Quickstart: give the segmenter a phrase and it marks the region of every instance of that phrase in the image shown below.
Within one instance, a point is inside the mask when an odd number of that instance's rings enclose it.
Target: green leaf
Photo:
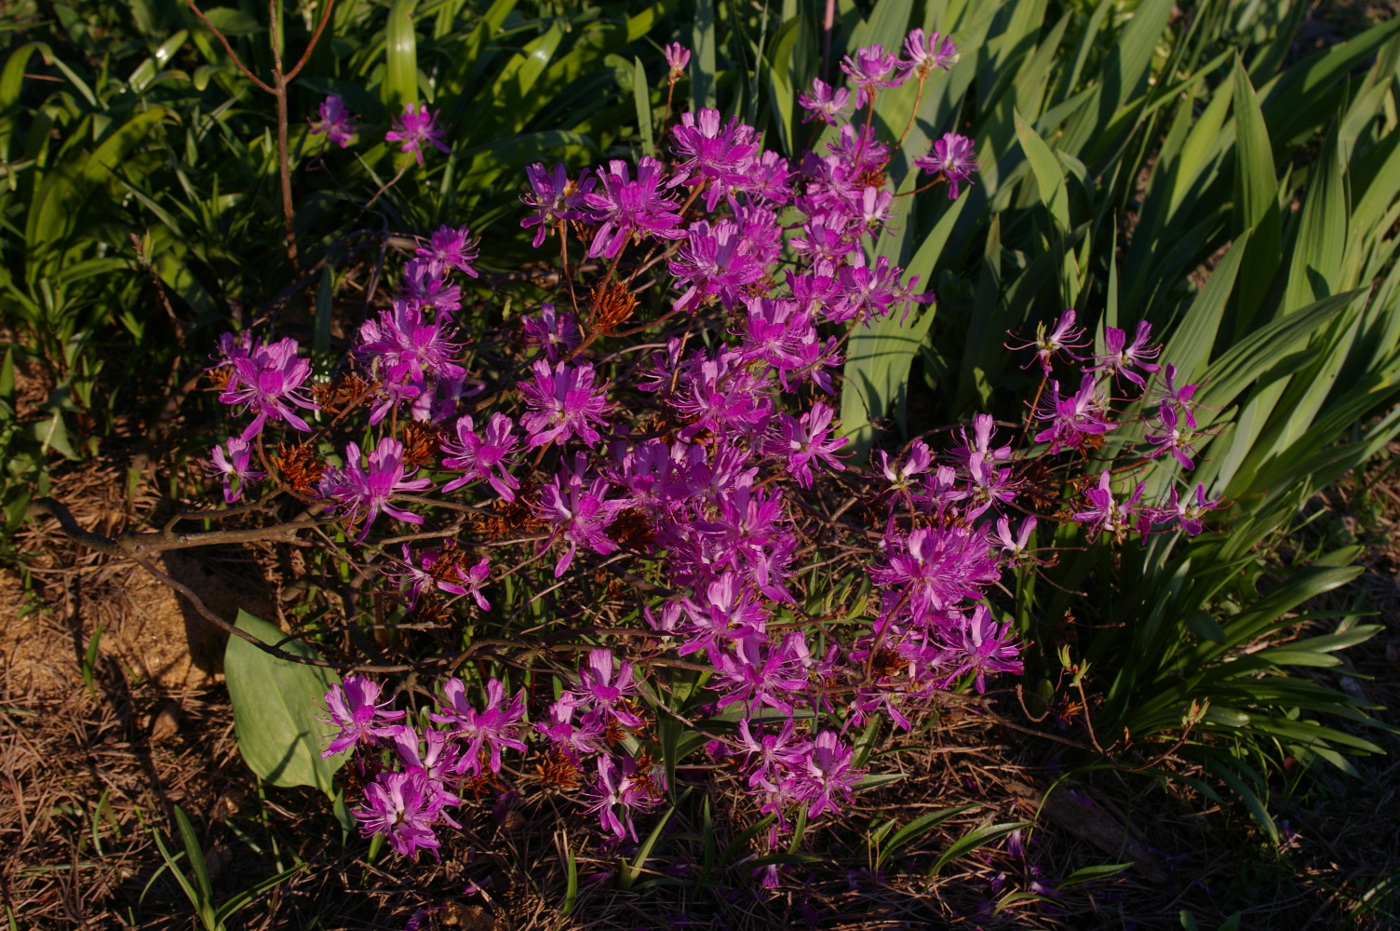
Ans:
[[[679,806],[690,793],[691,789],[687,788],[680,801],[668,807],[666,813],[661,817],[640,847],[630,863],[624,860],[618,879],[619,887],[624,890],[630,890],[642,872],[653,850],[659,841],[667,825]]]
[[[634,57],[634,71],[633,92],[642,144],[642,155],[655,155],[650,91],[646,72],[640,57]]]
[[[212,902],[213,891],[203,854],[203,849],[190,821],[180,806],[176,804],[173,808],[174,817],[189,861],[193,870],[196,886],[196,890],[199,894],[201,905]]]
[[[916,818],[896,831],[882,847],[879,856],[879,863],[883,864],[897,851],[920,837],[944,821],[977,807],[975,802],[930,812]]]
[[[1257,96],[1239,59],[1235,61],[1234,98],[1236,146],[1236,169],[1234,181],[1237,233],[1248,231],[1253,242],[1241,274],[1235,331],[1238,337],[1249,332],[1256,311],[1262,303],[1273,281],[1281,259],[1281,220],[1278,202],[1278,186],[1268,129]]]
[[[303,862],[257,882],[252,886],[237,893],[216,910],[214,918],[217,927],[221,927],[239,911],[254,901],[260,896],[281,884],[306,868],[307,864]]]
[[[1133,866],[1133,861],[1128,863],[1106,864],[1084,867],[1076,870],[1055,886],[1057,892],[1074,885],[1110,877],[1125,871]]]
[[[1031,166],[1039,189],[1041,201],[1058,223],[1061,230],[1067,230],[1070,226],[1068,207],[1068,196],[1064,179],[1064,169],[1051,150],[1019,112],[1015,110],[1014,117],[1016,134]]]
[[[950,845],[937,860],[929,873],[930,878],[936,875],[945,865],[1019,829],[1030,826],[1030,822],[1010,822],[983,826],[971,831]]]
[[[390,10],[385,36],[386,73],[382,88],[382,96],[392,115],[398,115],[406,105],[418,102],[418,69],[416,37],[413,16],[417,0],[394,0]]]
[[[716,54],[717,50],[716,27],[716,0],[696,0],[692,32],[691,89],[693,110],[716,106]]]
[[[263,31],[263,28],[255,18],[242,10],[228,7],[213,7],[204,11],[205,16],[216,29],[228,36],[236,36],[253,35]]]
[[[316,719],[326,693],[340,678],[331,670],[280,659],[237,637],[230,637],[224,654],[225,674],[234,712],[236,734],[241,755],[256,775],[273,785],[286,787],[304,785],[320,789],[333,799],[332,776],[347,758],[322,759],[321,753],[326,725]],[[271,646],[285,639],[285,635],[276,627],[240,609],[236,625]],[[298,639],[279,647],[286,653],[310,659],[320,659],[316,650]]]
[[[1190,612],[1187,616],[1187,624],[1197,635],[1206,640],[1219,644],[1227,643],[1227,638],[1224,629],[1216,619],[1205,611],[1197,610]]]

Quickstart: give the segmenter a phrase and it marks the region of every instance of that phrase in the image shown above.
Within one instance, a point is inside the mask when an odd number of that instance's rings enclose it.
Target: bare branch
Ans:
[[[221,43],[233,62],[244,75],[263,91],[271,94],[275,93],[273,87],[260,79],[244,64],[225,35],[211,23],[193,0],[185,0],[186,4]]]

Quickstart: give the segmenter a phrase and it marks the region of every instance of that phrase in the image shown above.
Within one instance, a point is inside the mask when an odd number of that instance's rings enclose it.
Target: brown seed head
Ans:
[[[319,459],[312,443],[308,441],[298,444],[280,444],[277,452],[271,459],[273,467],[287,485],[299,494],[310,494],[314,492],[325,471],[325,463]]]
[[[614,282],[600,281],[591,290],[589,299],[591,323],[595,329],[604,334],[609,333],[612,329],[632,316],[638,303],[637,298],[624,282]]]

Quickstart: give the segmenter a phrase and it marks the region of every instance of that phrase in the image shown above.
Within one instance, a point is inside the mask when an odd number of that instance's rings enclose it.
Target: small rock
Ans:
[[[178,732],[181,709],[175,701],[167,701],[160,704],[153,713],[150,734],[150,741],[153,746],[170,738]]]

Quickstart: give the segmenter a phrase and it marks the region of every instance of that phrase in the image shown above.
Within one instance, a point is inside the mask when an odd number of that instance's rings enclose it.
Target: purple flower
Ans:
[[[1023,667],[1019,659],[1020,647],[1015,644],[1009,621],[999,624],[992,619],[986,604],[977,604],[971,619],[960,629],[949,660],[957,664],[948,675],[941,687],[946,688],[963,675],[973,673],[975,677],[975,686],[979,694],[985,693],[985,678],[987,674],[1006,672],[1020,675]]]
[[[421,736],[415,728],[407,725],[398,725],[388,729],[391,733],[394,749],[406,772],[421,772],[428,780],[429,790],[437,794],[444,804],[458,805],[463,801],[447,789],[444,779],[456,771],[460,746],[449,741],[449,734],[433,729],[426,729]]]
[[[556,528],[570,545],[555,565],[555,578],[563,577],[573,559],[578,545],[582,545],[602,555],[617,551],[618,545],[606,535],[605,530],[615,520],[618,512],[631,505],[626,499],[606,499],[608,484],[604,479],[596,479],[586,487],[582,476],[587,464],[582,452],[576,456],[574,470],[565,469],[542,488],[538,515]]]
[[[1127,344],[1126,331],[1115,327],[1107,327],[1105,331],[1105,346],[1108,352],[1097,357],[1097,364],[1090,371],[1105,371],[1122,377],[1140,387],[1145,387],[1145,380],[1132,368],[1138,368],[1147,373],[1154,373],[1160,370],[1160,366],[1150,361],[1161,353],[1161,347],[1148,347],[1152,325],[1146,321],[1140,321],[1137,326],[1135,337],[1131,345]]]
[[[904,43],[905,57],[898,62],[897,66],[907,79],[911,74],[922,81],[935,68],[940,68],[946,71],[958,62],[960,56],[957,48],[950,37],[941,37],[939,32],[933,32],[926,37],[923,28],[914,28],[909,34]]]
[[[518,444],[510,417],[498,411],[493,413],[483,436],[475,431],[472,416],[464,416],[456,422],[457,442],[447,441],[439,447],[444,456],[442,463],[445,468],[463,470],[463,475],[445,484],[442,491],[449,492],[474,481],[486,480],[503,500],[513,503],[519,483],[508,469],[516,464],[513,453]]]
[[[786,714],[793,714],[792,694],[804,690],[808,683],[807,666],[810,660],[810,652],[800,631],[792,631],[776,647],[761,637],[749,637],[738,640],[731,651],[715,648],[711,650],[711,659],[718,671],[708,687],[723,692],[718,702],[720,710],[734,703],[742,702],[751,714],[764,704]]]
[[[725,571],[716,579],[703,587],[703,594],[697,590],[694,598],[686,597],[680,602],[690,622],[686,640],[678,647],[678,655],[707,651],[722,641],[763,638],[768,613],[762,603],[756,600],[735,571]]]
[[[878,585],[891,589],[891,598],[903,602],[910,615],[921,616],[933,611],[946,611],[967,598],[980,596],[982,588],[995,582],[1000,574],[995,557],[983,533],[966,527],[917,527],[905,537],[886,535],[886,563],[869,569],[870,578]]]
[[[628,163],[620,160],[611,160],[607,172],[599,171],[602,188],[601,192],[582,195],[584,201],[600,224],[588,252],[589,257],[605,256],[610,259],[616,258],[630,239],[640,240],[649,236],[664,239],[679,239],[685,236],[680,215],[676,211],[678,204],[661,196],[657,191],[665,168],[662,164],[649,156],[643,156],[638,163],[636,180],[631,180]]]
[[[436,274],[440,274],[447,269],[451,268],[475,278],[480,276],[471,263],[478,258],[478,242],[470,239],[470,231],[468,227],[454,228],[444,225],[431,235],[428,247],[418,247],[415,254],[421,260],[426,261]]]
[[[1064,447],[1077,448],[1083,437],[1101,435],[1117,427],[1106,420],[1107,402],[1098,392],[1095,377],[1086,373],[1082,378],[1079,391],[1068,397],[1060,397],[1058,381],[1051,381],[1044,406],[1035,412],[1038,419],[1050,422],[1051,426],[1035,435],[1036,442],[1051,441],[1049,453],[1054,454]]]
[[[818,402],[798,420],[786,414],[778,414],[775,433],[771,434],[764,448],[767,453],[781,458],[786,469],[802,488],[810,488],[813,481],[811,464],[815,460],[836,471],[843,471],[846,466],[833,454],[848,443],[848,438],[831,436],[834,410],[822,402]]]
[[[387,142],[402,142],[401,151],[414,154],[419,165],[423,164],[423,143],[430,143],[444,154],[449,154],[451,150],[442,140],[443,130],[435,124],[439,111],[429,111],[426,106],[410,103],[405,105],[404,114],[394,119],[394,128],[384,136]]]
[[[877,44],[857,49],[855,56],[844,56],[840,66],[857,87],[856,108],[861,107],[874,100],[878,87],[896,87],[903,83],[904,76],[900,75],[890,78],[890,71],[896,66],[897,58],[895,53],[886,52],[883,46]]]
[[[1176,522],[1181,530],[1192,536],[1198,535],[1205,530],[1203,518],[1206,513],[1220,508],[1221,504],[1220,499],[1207,500],[1204,485],[1198,483],[1191,497],[1179,498],[1176,487],[1170,490],[1168,504],[1153,521],[1167,523]]]
[[[968,179],[977,169],[973,140],[956,133],[947,133],[940,139],[935,141],[929,153],[915,159],[915,165],[933,174],[941,174],[949,183],[949,200],[956,199],[959,193],[961,182]]]
[[[908,316],[910,302],[927,303],[934,299],[932,292],[919,295],[912,294],[919,276],[912,277],[907,285],[901,285],[900,280],[903,270],[892,264],[886,256],[877,257],[874,268],[866,266],[863,257],[857,252],[855,264],[848,264],[840,268],[837,277],[838,286],[836,295],[829,305],[826,318],[831,322],[840,323],[858,319],[868,326],[871,320],[885,318],[902,304]]]
[[[616,661],[612,651],[604,647],[590,651],[585,667],[579,670],[579,682],[571,691],[577,704],[598,709],[625,727],[638,728],[643,726],[643,720],[628,706],[627,699],[635,689],[632,664],[622,661]]]
[[[247,443],[259,433],[268,420],[282,421],[299,430],[309,432],[311,428],[290,406],[316,411],[318,405],[304,394],[303,385],[311,373],[310,361],[297,357],[298,342],[290,336],[274,343],[248,348],[231,334],[225,334],[221,344],[222,353],[232,368],[228,382],[219,396],[220,403],[231,405],[242,405],[245,412],[255,412],[255,417],[239,438]]]
[[[1178,412],[1178,422],[1185,424],[1186,428],[1194,430],[1197,426],[1194,410],[1195,405],[1193,397],[1198,385],[1189,384],[1176,388],[1175,383],[1178,371],[1175,365],[1167,364],[1163,373],[1163,384],[1158,402],[1163,409],[1170,408]]]
[[[407,772],[383,772],[376,780],[365,787],[365,805],[352,812],[361,823],[363,836],[384,835],[394,851],[403,856],[411,856],[420,848],[435,851],[440,845],[433,826],[441,822],[460,828],[443,810],[447,802],[434,788],[422,770]]]
[[[1072,360],[1080,362],[1080,358],[1068,350],[1081,348],[1090,344],[1084,338],[1084,328],[1075,328],[1076,312],[1068,307],[1058,319],[1053,329],[1048,334],[1044,323],[1038,323],[1036,339],[1019,345],[1006,344],[1008,349],[1019,350],[1036,348],[1036,356],[1022,367],[1027,368],[1038,360],[1046,377],[1052,374],[1052,359],[1058,354],[1062,353]]]
[[[1008,554],[1010,562],[1015,563],[1022,560],[1031,535],[1034,531],[1038,522],[1036,517],[1032,515],[1025,518],[1022,522],[1018,533],[1014,538],[1011,532],[1009,518],[1004,516],[998,518],[995,532],[991,537],[991,541],[1000,545],[1004,551]]]
[[[521,382],[520,391],[531,412],[521,416],[520,423],[529,436],[529,449],[555,442],[564,442],[576,436],[589,445],[599,443],[601,436],[593,425],[607,426],[605,415],[609,408],[606,398],[607,382],[595,386],[595,374],[592,364],[585,362],[573,367],[561,361],[552,369],[546,360],[536,360],[533,366],[533,381]]]
[[[808,806],[807,815],[809,819],[817,817],[826,810],[839,815],[838,799],[845,801],[852,797],[854,784],[859,780],[861,773],[851,767],[854,749],[842,743],[834,731],[822,731],[810,746],[803,762],[803,772],[789,778],[793,783],[793,794]]]
[[[609,756],[605,755],[598,758],[598,778],[585,795],[589,803],[586,811],[598,814],[601,828],[620,839],[630,835],[635,842],[636,834],[632,819],[633,811],[648,811],[656,805],[661,787],[655,786],[660,772],[637,773],[635,761],[626,756],[621,767]]]
[[[795,722],[792,717],[785,717],[776,733],[759,732],[755,734],[754,729],[762,726],[746,718],[740,720],[738,734],[741,750],[748,758],[748,764],[751,769],[748,782],[752,788],[765,782],[776,783],[781,779],[783,774],[801,767],[810,751],[810,744],[796,736]]]
[[[402,561],[385,567],[381,570],[385,577],[391,580],[403,595],[409,608],[416,606],[425,590],[435,588],[445,592],[461,595],[471,594],[484,611],[490,608],[480,593],[479,586],[489,575],[489,566],[485,558],[464,575],[451,549],[456,544],[449,541],[447,553],[437,549],[427,549],[416,555],[408,543],[401,545]],[[467,585],[460,584],[441,572],[435,574],[434,570],[443,558],[451,558],[458,578]]]
[[[546,302],[541,304],[540,313],[523,316],[521,323],[525,338],[528,344],[541,347],[547,359],[552,362],[557,360],[561,353],[568,352],[579,344],[581,336],[575,316],[570,310],[557,308],[553,303]]]
[[[912,479],[916,476],[927,472],[933,464],[933,455],[926,443],[921,440],[916,440],[911,443],[909,452],[901,464],[896,466],[888,453],[882,450],[876,450],[874,454],[882,472],[891,485],[892,490],[907,492],[913,485]]]
[[[966,468],[975,454],[979,454],[985,459],[1001,461],[1011,458],[1012,450],[1010,444],[992,447],[992,438],[995,432],[995,420],[990,414],[976,414],[973,419],[973,437],[970,441],[964,428],[959,429],[960,441],[949,451],[950,457]]]
[[[1101,532],[1113,534],[1121,539],[1131,529],[1134,522],[1140,518],[1137,507],[1145,488],[1145,482],[1139,482],[1128,500],[1120,503],[1114,499],[1111,487],[1112,474],[1106,470],[1101,473],[1097,486],[1084,492],[1091,505],[1088,509],[1073,514],[1074,520],[1087,526],[1092,534],[1096,536]]]
[[[735,117],[722,124],[720,112],[705,107],[697,114],[690,112],[682,113],[680,124],[672,129],[672,149],[680,160],[674,167],[676,175],[667,186],[701,183],[692,176],[697,173],[703,178],[714,182],[707,191],[705,201],[708,208],[713,209],[726,186],[740,184],[747,180],[749,168],[758,149],[753,128],[739,123]]]
[[[690,226],[687,242],[677,248],[676,257],[669,262],[669,270],[676,279],[676,287],[688,286],[674,305],[676,309],[694,313],[707,298],[718,296],[726,308],[732,308],[738,301],[741,289],[760,280],[764,269],[744,248],[745,244],[739,226],[727,218],[712,225],[705,221],[698,221]]]
[[[392,506],[389,502],[394,495],[406,491],[422,491],[431,487],[432,481],[426,478],[410,479],[405,472],[402,443],[390,436],[383,436],[376,449],[368,455],[368,465],[363,464],[360,447],[354,442],[347,444],[345,455],[346,464],[343,470],[327,469],[321,483],[322,494],[340,503],[351,527],[358,521],[362,527],[355,542],[360,544],[365,539],[374,520],[381,511],[408,523],[422,524],[422,516]]]
[[[669,68],[669,75],[673,81],[683,75],[689,63],[691,56],[691,51],[677,43],[672,43],[664,47],[664,55]]]
[[[452,734],[467,743],[458,764],[459,772],[470,772],[474,777],[481,774],[484,755],[489,754],[489,770],[497,774],[501,769],[503,748],[525,752],[527,746],[519,737],[525,712],[525,691],[521,690],[511,699],[507,699],[504,685],[494,677],[487,682],[486,705],[479,711],[466,699],[465,686],[459,678],[452,677],[443,685],[443,698],[440,703],[441,713],[430,713],[429,718],[436,723],[448,725]]]
[[[813,87],[811,96],[804,93],[799,95],[799,104],[809,112],[804,118],[803,123],[815,118],[829,125],[835,125],[850,114],[852,106],[850,92],[845,88],[833,90],[831,86],[818,78],[813,80]]]
[[[569,179],[566,167],[561,163],[548,173],[542,162],[527,166],[526,173],[531,190],[521,196],[522,202],[532,209],[533,214],[520,222],[523,228],[538,226],[532,246],[539,249],[550,229],[560,222],[583,219],[587,208],[584,198],[594,187],[596,179],[588,176],[577,183]]]
[[[466,370],[451,360],[461,351],[461,345],[451,341],[451,330],[438,321],[426,321],[420,306],[404,301],[394,301],[390,311],[380,311],[378,320],[367,320],[361,326],[359,334],[361,342],[356,354],[370,362],[370,368],[383,388],[412,385],[420,390],[428,377],[447,380],[464,378]],[[386,392],[386,399],[371,413],[370,422],[374,424],[382,420],[400,397],[417,397],[420,391],[390,391]]]
[[[1194,450],[1189,446],[1190,441],[1184,430],[1180,429],[1179,417],[1176,408],[1164,406],[1158,411],[1158,420],[1163,430],[1162,433],[1145,433],[1145,440],[1156,448],[1146,454],[1146,458],[1153,458],[1169,452],[1184,469],[1190,470],[1194,468]]]
[[[329,718],[322,720],[339,728],[322,754],[322,758],[329,758],[361,743],[373,745],[379,737],[389,736],[389,723],[405,718],[405,712],[388,710],[393,699],[376,705],[382,688],[382,684],[358,675],[349,675],[339,684],[333,685],[325,697]]]
[[[225,444],[215,446],[212,450],[212,467],[209,471],[211,475],[222,475],[224,501],[231,505],[240,500],[249,483],[265,478],[267,473],[250,468],[251,458],[253,448],[251,444],[237,437],[229,437]]]
[[[356,128],[353,120],[341,97],[332,94],[322,102],[318,110],[319,120],[310,122],[310,133],[315,134],[325,134],[330,142],[338,144],[342,149],[357,141]]]
[[[461,289],[446,278],[446,270],[427,260],[413,260],[406,266],[403,281],[403,291],[408,303],[442,312],[458,311],[461,306]]]

